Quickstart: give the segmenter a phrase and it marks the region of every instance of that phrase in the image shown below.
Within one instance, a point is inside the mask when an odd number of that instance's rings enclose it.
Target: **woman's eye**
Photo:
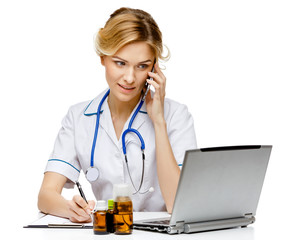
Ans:
[[[137,68],[141,69],[145,69],[149,66],[145,64],[142,64],[137,66],[139,67]]]
[[[115,61],[116,65],[120,66],[124,66],[125,64],[125,62],[121,61]]]

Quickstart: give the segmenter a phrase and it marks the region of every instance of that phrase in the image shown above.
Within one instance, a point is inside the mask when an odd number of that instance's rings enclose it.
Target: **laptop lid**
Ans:
[[[208,221],[249,216],[255,216],[258,203],[266,171],[271,151],[272,146],[263,146],[258,145],[254,146],[236,146],[198,149],[186,151],[176,196],[172,215],[170,221],[170,225],[176,225],[176,223],[182,221],[186,223]]]

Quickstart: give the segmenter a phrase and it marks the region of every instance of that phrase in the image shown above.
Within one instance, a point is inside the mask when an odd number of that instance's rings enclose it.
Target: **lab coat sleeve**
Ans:
[[[196,137],[194,127],[194,123],[192,115],[189,112],[187,106],[182,104],[178,104],[175,109],[171,114],[168,124],[168,133],[171,146],[176,160],[180,167],[183,162],[185,153],[186,150],[195,149],[197,148]]]
[[[78,179],[80,172],[81,168],[78,160],[75,146],[74,123],[73,110],[71,107],[62,122],[62,126],[60,130],[56,139],[53,151],[51,154],[46,167],[45,172],[56,172],[63,175],[68,178],[68,180],[65,185],[66,188],[71,188],[74,186],[74,182]]]

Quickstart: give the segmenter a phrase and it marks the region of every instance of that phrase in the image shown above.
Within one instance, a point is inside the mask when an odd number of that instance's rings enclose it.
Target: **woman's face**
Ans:
[[[150,47],[147,43],[143,42],[134,42],[136,43],[131,43],[123,47],[112,56],[105,56],[101,57],[101,62],[104,67],[105,65],[106,73],[106,79],[111,91],[110,94],[114,96],[119,101],[124,102],[133,101],[138,101],[140,95],[148,77],[147,73],[151,70],[154,63],[154,55]]]

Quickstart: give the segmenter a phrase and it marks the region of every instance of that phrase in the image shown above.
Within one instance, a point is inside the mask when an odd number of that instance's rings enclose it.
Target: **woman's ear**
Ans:
[[[101,62],[102,65],[105,66],[105,61],[104,56],[100,56]]]

